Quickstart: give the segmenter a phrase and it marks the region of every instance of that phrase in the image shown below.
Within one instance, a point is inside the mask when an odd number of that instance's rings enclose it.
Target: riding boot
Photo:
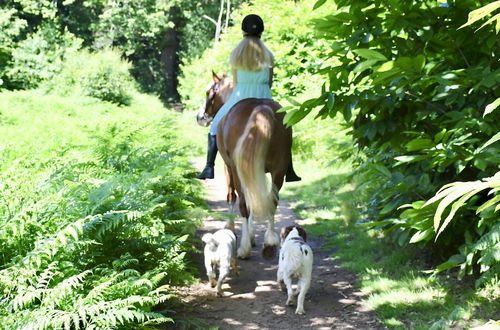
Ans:
[[[214,170],[215,160],[217,153],[218,150],[217,145],[216,135],[211,135],[209,132],[208,137],[208,142],[207,161],[206,165],[202,172],[197,175],[196,174],[196,178],[204,180],[205,179],[213,179],[214,177]]]
[[[293,162],[291,158],[290,161],[285,178],[285,181],[288,182],[292,182],[301,181],[301,177],[298,176],[295,172],[293,166]]]

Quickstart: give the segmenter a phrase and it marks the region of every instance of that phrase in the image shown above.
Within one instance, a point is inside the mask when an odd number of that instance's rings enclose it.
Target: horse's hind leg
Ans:
[[[280,173],[276,174],[272,174],[273,188],[270,194],[276,194],[272,197],[275,202],[275,206],[274,213],[270,217],[268,223],[268,227],[265,233],[264,240],[264,248],[262,252],[263,257],[268,260],[274,258],[277,252],[277,247],[279,246],[280,240],[279,236],[276,232],[275,227],[274,214],[276,211],[279,198],[278,193],[283,184],[284,178],[284,173]]]
[[[237,196],[235,190],[234,181],[232,173],[230,168],[226,165],[225,166],[225,171],[227,187],[227,194],[226,199],[229,206],[229,212],[231,213],[235,213],[235,207]]]
[[[264,238],[264,248],[262,252],[264,258],[269,260],[275,257],[277,252],[277,248],[279,244],[280,240],[279,236],[276,232],[275,229],[274,216],[269,219],[268,223],[268,227],[265,233]]]
[[[252,248],[256,246],[255,241],[255,229],[253,217],[251,213],[248,219],[248,223],[249,235]]]
[[[238,258],[242,259],[246,259],[250,258],[251,252],[251,242],[249,229],[248,222],[248,218],[243,218],[242,225],[242,230],[240,246],[239,245],[237,256],[238,254]]]

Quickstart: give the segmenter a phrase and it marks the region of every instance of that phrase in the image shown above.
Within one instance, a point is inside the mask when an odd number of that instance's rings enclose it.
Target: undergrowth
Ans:
[[[456,274],[449,271],[433,277],[429,271],[438,261],[428,257],[429,252],[415,246],[397,246],[379,230],[367,229],[363,224],[363,209],[367,208],[365,195],[358,177],[353,177],[350,161],[339,161],[333,166],[324,161],[319,159],[297,164],[297,172],[304,179],[301,183],[285,188],[281,195],[291,200],[293,207],[300,217],[309,223],[306,227],[311,234],[321,236],[324,240],[323,248],[334,251],[332,257],[344,267],[357,275],[358,279],[357,285],[364,294],[364,304],[376,311],[378,317],[385,326],[396,329],[431,329],[470,328],[486,324],[498,327],[497,313],[500,308],[498,297],[500,293],[494,284],[479,289],[474,286],[474,277],[468,277],[461,281],[456,279]]]
[[[0,161],[0,294],[0,323],[4,329],[61,329],[154,328],[158,323],[175,322],[175,312],[170,309],[175,298],[169,289],[173,286],[184,285],[194,280],[194,269],[186,255],[193,250],[193,234],[203,214],[199,183],[194,178],[186,154],[189,150],[175,134],[175,114],[167,110],[155,99],[138,95],[131,107],[119,107],[86,98],[65,98],[41,95],[36,92],[2,93],[0,104],[0,146],[2,157]]]

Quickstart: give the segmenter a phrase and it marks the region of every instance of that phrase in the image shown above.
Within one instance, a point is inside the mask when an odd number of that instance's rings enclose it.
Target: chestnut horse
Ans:
[[[278,201],[278,193],[283,184],[285,175],[291,159],[292,129],[283,124],[284,113],[276,112],[281,108],[280,104],[269,99],[261,99],[251,98],[242,100],[233,106],[229,112],[219,123],[217,129],[217,146],[226,166],[226,176],[228,187],[227,199],[230,204],[234,203],[236,198],[235,191],[239,199],[239,207],[240,213],[245,219],[242,224],[242,235],[238,252],[238,258],[249,258],[254,234],[253,220],[267,221],[268,226],[264,238],[263,256],[267,259],[273,258],[276,254],[279,238],[275,230],[274,216]],[[220,78],[213,72],[213,83],[207,92],[207,96],[204,109],[201,109],[197,116],[198,123],[203,126],[207,126],[220,108],[230,96],[232,85],[226,75]],[[271,176],[271,184],[265,174],[269,172]]]

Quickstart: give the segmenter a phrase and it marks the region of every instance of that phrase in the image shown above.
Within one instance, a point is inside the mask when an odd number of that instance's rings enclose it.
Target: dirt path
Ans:
[[[333,251],[322,251],[321,240],[316,237],[308,237],[308,242],[313,249],[315,256],[312,283],[304,304],[306,315],[294,315],[295,307],[285,307],[286,293],[279,290],[276,280],[277,258],[271,261],[264,260],[260,254],[265,228],[264,224],[256,224],[256,246],[252,250],[252,257],[248,260],[238,260],[240,275],[227,278],[223,286],[224,298],[216,298],[214,290],[208,284],[204,269],[200,260],[202,283],[190,287],[180,293],[183,301],[187,302],[191,309],[190,314],[220,329],[382,329],[373,312],[364,308],[360,302],[362,294],[353,287],[355,276],[340,268],[330,257]],[[225,180],[222,172],[218,171],[215,179],[205,181],[211,211],[227,212]],[[281,227],[301,222],[283,199],[279,204],[276,219],[278,231]],[[204,225],[198,232],[199,238],[207,231],[212,232],[224,227],[225,220],[217,218],[216,215],[205,220]],[[236,233],[240,237],[240,222],[238,217]]]

